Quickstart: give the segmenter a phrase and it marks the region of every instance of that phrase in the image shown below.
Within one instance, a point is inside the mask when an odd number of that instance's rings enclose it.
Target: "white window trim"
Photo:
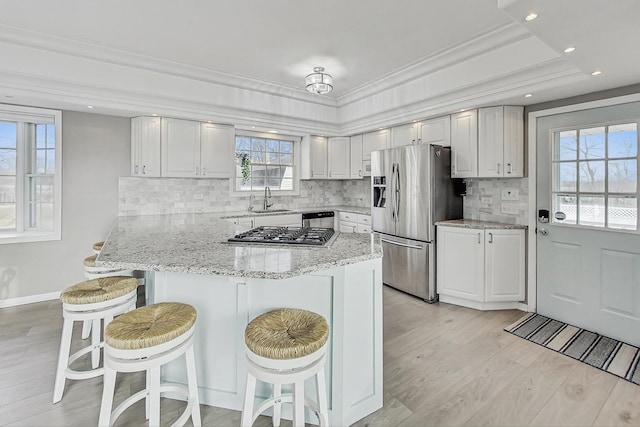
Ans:
[[[55,110],[0,104],[0,120],[6,119],[11,120],[10,116],[23,115],[27,118],[52,118],[55,125],[55,166],[53,207],[53,231],[45,231],[32,230],[0,232],[0,244],[9,244],[61,240],[62,198],[62,114],[61,110]],[[16,203],[20,205],[22,213],[16,219],[18,230],[22,230],[24,225],[25,197],[25,188],[26,148],[22,143],[21,151],[16,169],[18,186],[21,190],[16,196]],[[19,129],[19,133],[24,132]]]
[[[294,167],[293,190],[271,190],[272,195],[276,196],[299,195],[300,191],[301,159],[301,138],[297,136],[269,133],[264,133],[240,130],[235,133],[234,140],[234,146],[233,150],[235,154],[236,140],[236,136],[244,136],[293,141],[293,162]],[[249,197],[252,195],[256,197],[264,194],[264,190],[248,191],[239,191],[235,189],[236,178],[234,169],[232,176],[229,180],[230,188],[229,196],[234,197]]]

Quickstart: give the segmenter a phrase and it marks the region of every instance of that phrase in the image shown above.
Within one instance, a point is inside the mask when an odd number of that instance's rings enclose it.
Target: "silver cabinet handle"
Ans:
[[[510,174],[511,174],[513,170],[512,165],[513,164],[509,163],[507,165],[509,169],[507,173]]]
[[[359,170],[359,174],[358,172],[360,178],[361,176],[362,178],[362,170]]]
[[[420,137],[418,140],[418,144],[421,144],[422,142]]]
[[[497,163],[497,174],[500,175],[500,163]]]
[[[479,233],[477,234],[478,238],[478,244],[482,243],[481,242],[481,233]]]
[[[196,175],[199,175],[199,168],[197,165],[195,168]]]
[[[493,233],[488,233],[489,235],[489,243],[493,243]]]
[[[142,174],[146,174],[146,165],[143,165],[142,172]]]
[[[333,176],[332,175],[332,173],[330,170],[329,172],[329,177]]]
[[[137,166],[136,164],[134,168],[134,173],[137,174],[138,174],[139,168],[138,164]]]
[[[417,249],[422,250],[423,248],[423,246],[419,245],[414,245],[406,244],[398,242],[392,241],[386,239],[382,239],[381,237],[381,241],[387,243],[392,244],[398,246],[405,247],[413,249]]]
[[[204,166],[202,169],[202,175],[206,175],[206,169]]]

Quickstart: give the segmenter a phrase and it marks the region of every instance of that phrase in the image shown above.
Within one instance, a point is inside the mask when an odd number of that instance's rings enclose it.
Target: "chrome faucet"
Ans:
[[[250,194],[249,199],[249,205],[247,209],[247,211],[252,211],[253,209],[252,201],[256,198],[255,197],[253,194]]]
[[[268,204],[268,198],[270,198],[272,197],[270,188],[267,186],[265,189],[263,205],[263,210],[267,211],[269,207],[273,206],[273,204]]]

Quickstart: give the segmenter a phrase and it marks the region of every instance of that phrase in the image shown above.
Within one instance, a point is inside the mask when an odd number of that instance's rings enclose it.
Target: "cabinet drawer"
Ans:
[[[371,217],[370,215],[366,215],[358,214],[357,216],[357,220],[358,224],[366,225],[370,226],[371,224]]]
[[[354,233],[358,232],[358,227],[357,223],[353,222],[340,221],[339,224],[339,231],[343,233]]]
[[[358,224],[357,227],[357,232],[360,233],[371,233],[371,227],[367,225]]]
[[[339,212],[339,219],[340,221],[357,222],[358,218],[358,215],[354,213],[344,212]]]

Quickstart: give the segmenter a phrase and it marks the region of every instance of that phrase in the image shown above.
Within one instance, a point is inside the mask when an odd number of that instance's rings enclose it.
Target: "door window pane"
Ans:
[[[608,158],[633,157],[637,157],[638,149],[638,143],[637,126],[635,122],[630,124],[626,124],[609,126],[608,135]]]
[[[554,151],[554,160],[577,160],[577,130],[572,130],[570,131],[565,131],[557,133],[556,136]]]
[[[637,197],[633,196],[634,197],[609,197],[608,201],[607,216],[608,227],[613,228],[631,230],[637,230]]]
[[[598,128],[582,129],[580,130],[579,153],[579,159],[601,159],[605,158],[605,127],[596,127]]]
[[[563,162],[561,163],[556,163],[556,178],[555,191],[568,192],[573,192],[577,191],[577,166],[576,162]]]
[[[605,182],[604,178],[605,174],[605,161],[586,161],[582,162],[579,162],[580,174],[580,192],[604,192],[605,188]]]
[[[605,198],[600,196],[581,196],[579,198],[579,224],[582,225],[603,227],[605,223]]]
[[[0,121],[0,148],[10,148],[15,150],[17,147],[17,123],[11,122],[6,122]]]
[[[577,221],[577,198],[575,194],[557,194],[554,199],[553,210],[551,214],[552,222],[555,223],[576,225]],[[556,213],[560,213],[564,214],[564,219],[560,219],[556,218]]]
[[[632,160],[612,160],[608,162],[608,178],[609,192],[622,193],[637,193],[637,159]]]

